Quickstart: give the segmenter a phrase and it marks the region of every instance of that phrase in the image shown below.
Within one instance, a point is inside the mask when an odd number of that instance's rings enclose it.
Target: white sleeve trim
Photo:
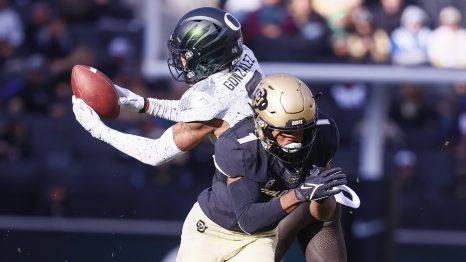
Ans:
[[[258,137],[251,133],[250,133],[246,136],[238,139],[236,140],[240,143],[238,144],[242,144],[253,141],[258,139]]]
[[[107,127],[102,133],[101,140],[109,144],[124,153],[142,162],[153,166],[157,166],[163,164],[184,153],[175,144],[173,137],[172,127],[168,128],[159,139],[154,139],[123,133]]]
[[[329,119],[318,119],[316,124],[319,125],[330,125],[330,123]]]
[[[241,226],[240,222],[238,221],[237,220],[239,228],[246,234],[248,235],[252,235],[252,234],[244,230]]]
[[[213,157],[214,165],[219,172],[228,177],[230,177],[227,173],[222,170],[216,161],[215,156],[216,155],[211,156]]]

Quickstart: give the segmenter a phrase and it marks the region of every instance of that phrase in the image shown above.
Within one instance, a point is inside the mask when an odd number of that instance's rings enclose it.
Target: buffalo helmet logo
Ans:
[[[261,111],[266,109],[268,105],[267,94],[267,90],[263,88],[257,88],[253,96],[255,105],[254,107]]]

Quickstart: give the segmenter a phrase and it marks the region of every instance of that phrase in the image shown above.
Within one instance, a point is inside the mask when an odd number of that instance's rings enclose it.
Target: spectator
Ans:
[[[373,24],[373,17],[369,10],[365,8],[355,10],[352,14],[352,27],[346,37],[346,43],[350,61],[361,63],[382,63],[387,61],[390,46],[388,34],[382,29],[376,29]]]
[[[31,156],[31,134],[30,130],[28,126],[24,121],[18,119],[14,119],[7,122],[0,126],[0,161],[20,162],[26,159]]]
[[[23,80],[22,87],[17,96],[24,101],[26,113],[44,114],[48,111],[52,98],[52,88],[48,80],[48,76],[47,67],[48,65],[46,57],[40,54],[36,54],[28,57],[26,61],[27,64],[24,69],[23,74]]]
[[[24,38],[24,34],[23,23],[17,11],[9,7],[8,0],[0,0],[0,63],[2,64],[6,61],[4,60],[12,57],[16,55],[23,43]]]
[[[404,0],[380,0],[380,4],[375,7],[372,12],[374,19],[374,24],[375,28],[379,28],[385,30],[390,35],[394,30],[400,26],[400,22],[401,16],[403,9],[404,4]]]
[[[329,57],[331,53],[329,46],[330,31],[323,17],[313,9],[312,4],[313,0],[290,0],[288,6],[288,15],[285,21],[285,27],[287,32],[292,36],[288,41],[292,41],[287,45],[291,50],[289,58],[290,60],[295,62],[306,61],[321,61]]]
[[[401,86],[398,93],[394,98],[390,110],[390,118],[399,125],[403,133],[404,142],[408,147],[423,149],[436,146],[440,142],[435,138],[438,138],[441,131],[438,127],[439,123],[439,116],[435,109],[439,99],[433,99],[421,86],[407,83]]]
[[[332,104],[330,108],[335,121],[339,124],[340,138],[340,145],[348,147],[354,144],[356,132],[356,129],[363,117],[364,111],[368,102],[369,95],[367,86],[361,82],[350,82],[346,83],[340,83],[331,87],[330,94]]]
[[[178,0],[165,0],[163,4],[165,9],[169,11],[172,15],[176,17],[180,17],[186,13],[190,10],[201,7],[216,7],[216,8],[220,6],[220,0],[198,0],[194,1]]]
[[[259,61],[283,61],[288,59],[288,50],[289,46],[286,45],[285,40],[283,24],[286,17],[286,13],[283,7],[283,0],[263,0],[263,6],[257,10],[249,13],[246,16],[242,27],[244,43],[254,51]]]
[[[124,19],[134,19],[134,14],[132,7],[131,9],[129,3],[125,3],[120,0],[94,0],[93,6],[93,10],[97,17],[97,19],[106,17]]]
[[[433,109],[427,101],[426,96],[423,90],[420,86],[413,84],[405,84],[400,87],[398,97],[394,100],[396,101],[391,110],[391,115],[394,120],[403,127],[414,127],[419,129],[426,125],[436,113],[432,112]]]
[[[131,72],[135,71],[134,69],[138,67],[134,62],[138,62],[135,56],[135,48],[129,39],[124,37],[114,37],[109,43],[107,47],[107,54],[103,62],[101,69],[109,78],[113,79],[119,76],[126,75]]]
[[[400,226],[405,226],[415,224],[417,221],[417,214],[412,212],[403,212],[403,211],[412,209],[419,205],[420,199],[423,194],[425,183],[423,179],[419,175],[418,162],[416,153],[407,149],[401,149],[394,154],[393,159],[395,166],[395,173],[391,180],[392,191],[391,196],[392,206],[396,225],[399,226],[399,219],[403,224]]]
[[[444,8],[440,12],[439,17],[440,25],[433,31],[429,40],[427,49],[430,63],[435,67],[448,68],[466,68],[466,49],[464,48],[466,45],[466,29],[460,27],[460,25],[462,18],[460,11],[454,7],[449,6]]]
[[[424,65],[429,63],[427,52],[428,37],[429,37],[431,30],[426,26],[427,16],[424,10],[417,6],[408,6],[403,12],[401,18],[401,26],[394,31],[392,33],[390,37],[391,43],[391,47],[390,54],[392,62],[399,65]]]
[[[312,2],[314,10],[320,14],[325,17],[334,35],[344,34],[347,28],[351,22],[351,14],[356,10],[362,7],[363,0],[313,0]]]
[[[351,27],[352,21],[351,17],[353,12],[354,12],[362,7],[362,0],[313,0],[313,8],[318,13],[324,16],[331,31],[330,46],[337,61],[342,62],[346,62],[348,58],[349,54],[347,43],[348,29]]]
[[[58,7],[60,12],[63,16],[67,22],[72,23],[77,23],[75,24],[82,23],[80,24],[94,22],[96,18],[93,8],[93,0],[57,0]]]
[[[260,8],[262,0],[252,0],[244,1],[230,0],[226,0],[222,2],[225,2],[223,8],[237,18],[240,23],[243,23],[243,21],[247,13],[252,12]]]
[[[32,3],[29,8],[27,12],[27,17],[25,21],[26,43],[27,50],[31,53],[35,53],[40,52],[39,46],[40,32],[46,27],[49,22],[52,15],[52,8],[49,2],[44,2],[40,2]]]
[[[37,33],[35,41],[38,47],[38,51],[46,55],[49,59],[53,60],[63,58],[70,54],[73,49],[75,44],[74,40],[71,36],[71,33],[65,20],[61,17],[57,15],[53,15],[47,24],[39,29]]]

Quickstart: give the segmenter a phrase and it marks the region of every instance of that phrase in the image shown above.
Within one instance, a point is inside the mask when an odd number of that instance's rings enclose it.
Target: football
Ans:
[[[119,116],[120,110],[118,103],[118,97],[112,81],[104,74],[93,67],[82,65],[75,65],[72,70],[71,77],[71,83],[73,94],[77,97],[83,99],[85,103],[92,107],[102,118],[113,119]]]

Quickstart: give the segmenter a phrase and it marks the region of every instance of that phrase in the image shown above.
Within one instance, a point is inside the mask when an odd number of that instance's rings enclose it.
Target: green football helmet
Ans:
[[[220,9],[209,7],[203,7],[191,11],[186,14],[180,19],[168,41],[169,57],[167,61],[171,73],[175,80],[188,83],[195,83],[211,75],[224,69],[230,68],[238,62],[243,50],[242,45],[242,36],[240,23],[230,14]]]

